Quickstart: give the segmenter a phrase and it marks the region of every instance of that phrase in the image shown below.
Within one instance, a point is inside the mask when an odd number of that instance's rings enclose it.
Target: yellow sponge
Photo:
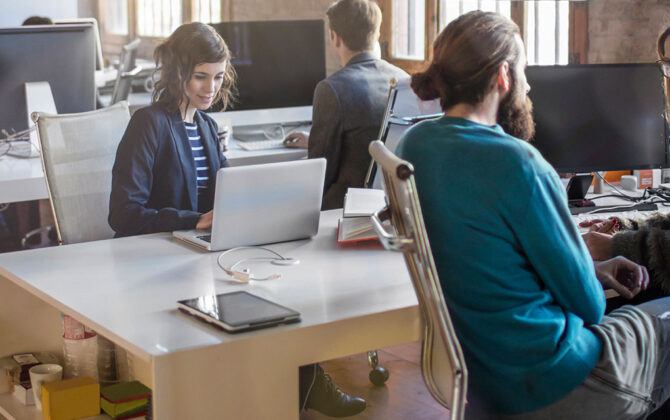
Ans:
[[[42,384],[42,406],[44,419],[49,420],[63,420],[74,419],[98,415],[100,412],[100,388],[99,383],[90,377],[79,377],[65,380],[46,383]]]

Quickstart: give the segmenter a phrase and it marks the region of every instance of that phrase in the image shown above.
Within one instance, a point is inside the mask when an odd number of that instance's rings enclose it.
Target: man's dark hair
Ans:
[[[30,16],[23,21],[22,26],[33,25],[52,25],[55,23],[49,17],[41,16]]]
[[[329,7],[326,12],[329,22],[330,29],[340,36],[348,49],[354,51],[368,51],[373,49],[382,19],[380,8],[375,1],[369,0],[338,0]]]
[[[425,100],[440,99],[442,109],[446,110],[459,103],[476,104],[482,102],[485,96],[493,87],[499,66],[504,62],[509,62],[512,81],[515,77],[514,68],[520,57],[522,52],[515,38],[520,33],[517,25],[507,18],[497,13],[474,11],[463,15],[450,23],[439,35],[433,45],[433,60],[427,70],[412,76],[411,86],[418,96]]]

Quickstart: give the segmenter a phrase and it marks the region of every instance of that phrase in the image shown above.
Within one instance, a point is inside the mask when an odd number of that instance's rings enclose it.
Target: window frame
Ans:
[[[99,19],[101,42],[105,45],[103,49],[106,57],[118,57],[123,46],[138,37],[141,41],[138,50],[138,56],[143,58],[152,59],[153,52],[155,48],[165,37],[143,36],[139,36],[137,29],[137,4],[136,0],[118,0],[127,2],[128,22],[128,35],[123,35],[109,34],[106,29],[107,28],[106,1],[118,1],[116,0],[98,0]],[[191,22],[193,9],[192,4],[192,0],[181,0],[182,6],[182,22]],[[232,13],[232,0],[220,0],[221,4],[221,21],[230,20]]]
[[[383,19],[380,31],[380,44],[383,58],[411,74],[425,69],[433,58],[432,45],[438,33],[439,0],[426,0],[425,33],[425,51],[424,60],[401,59],[391,56],[392,44],[393,0],[378,0],[382,13]],[[587,51],[588,35],[588,2],[576,1],[570,1],[569,20],[569,41],[568,46],[569,64],[583,64],[588,62]],[[526,36],[524,25],[526,10],[524,1],[512,1],[511,6],[511,18],[519,27],[525,42]]]

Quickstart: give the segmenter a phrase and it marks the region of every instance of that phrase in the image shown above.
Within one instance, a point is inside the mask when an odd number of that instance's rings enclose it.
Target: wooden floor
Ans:
[[[448,415],[448,410],[439,405],[430,395],[422,379],[419,362],[420,358],[420,343],[416,342],[382,349],[378,352],[380,364],[390,370],[390,376],[385,386],[377,387],[371,384],[368,378],[369,371],[366,354],[361,354],[322,363],[323,368],[340,388],[350,394],[364,398],[367,402],[367,409],[360,414],[348,418],[354,420],[372,419],[379,420],[400,420],[413,419],[430,420],[445,419]],[[311,410],[301,415],[300,420],[318,420],[331,418]]]

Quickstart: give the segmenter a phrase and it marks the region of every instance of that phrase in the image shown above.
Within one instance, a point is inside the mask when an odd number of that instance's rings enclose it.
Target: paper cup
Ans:
[[[55,364],[40,364],[30,368],[29,372],[31,384],[34,395],[35,405],[40,410],[42,409],[41,396],[41,387],[43,383],[46,383],[61,380],[63,372],[62,366]]]

